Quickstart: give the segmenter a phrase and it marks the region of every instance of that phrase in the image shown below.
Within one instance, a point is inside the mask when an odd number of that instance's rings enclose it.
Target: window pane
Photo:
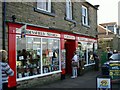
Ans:
[[[88,25],[88,21],[87,8],[83,6],[82,7],[82,22],[84,25]]]
[[[59,70],[59,40],[53,39],[47,39],[43,38],[42,41],[42,61],[43,69],[43,73],[46,73]]]
[[[51,12],[51,0],[37,0],[37,7],[38,9],[46,11]]]
[[[66,14],[68,19],[72,19],[72,5],[71,0],[67,0],[66,3]]]
[[[35,75],[39,74],[41,73],[40,69],[41,71],[40,67],[41,63],[40,65],[40,60],[41,48],[40,50],[41,46],[41,39],[39,38],[28,37],[24,38],[18,38],[17,36],[17,59],[16,63],[17,67],[17,78],[21,78]],[[25,41],[24,45],[22,43]],[[21,40],[24,39],[24,41]],[[23,46],[25,46],[26,44],[26,47]],[[18,47],[21,46],[20,48]]]

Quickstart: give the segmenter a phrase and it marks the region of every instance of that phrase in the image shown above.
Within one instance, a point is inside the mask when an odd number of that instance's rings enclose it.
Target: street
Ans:
[[[30,87],[33,88],[37,88],[35,89],[40,88],[42,88],[40,89],[45,88],[52,88],[50,89],[56,88],[57,89],[61,88],[68,89],[66,88],[72,89],[70,88],[79,89],[90,89],[95,90],[96,88],[96,77],[102,73],[100,71],[96,71],[90,70],[92,71],[85,72],[85,74],[81,76],[76,77],[78,78],[72,79],[71,80],[70,76],[67,76],[66,79],[62,80],[55,81],[55,82],[40,86],[41,85],[37,85],[34,87]],[[118,84],[112,84],[112,90],[120,90],[120,85]]]

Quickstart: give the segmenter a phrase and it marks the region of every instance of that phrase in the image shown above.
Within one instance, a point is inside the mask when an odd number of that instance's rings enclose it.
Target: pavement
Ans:
[[[48,89],[46,88],[53,89],[82,89],[82,90],[86,89],[91,90],[89,89],[93,90],[97,90],[96,87],[96,77],[99,75],[101,75],[101,72],[99,71],[95,71],[91,70],[86,72],[81,76],[76,77],[78,78],[72,79],[71,76],[65,76],[67,77],[63,80],[59,80],[45,85],[39,86],[41,85],[38,85],[34,87],[32,87],[38,89],[39,88],[41,90],[42,89],[46,89],[44,88]],[[110,90],[120,90],[120,83],[116,83],[118,84],[112,84],[112,89]]]

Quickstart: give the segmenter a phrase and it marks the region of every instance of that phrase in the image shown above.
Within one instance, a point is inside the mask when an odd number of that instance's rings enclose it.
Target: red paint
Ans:
[[[17,85],[16,78],[16,41],[15,43],[16,39],[15,41],[16,35],[11,33],[13,32],[12,31],[16,28],[12,27],[9,27],[8,32],[9,30],[8,35],[8,59],[10,67],[12,68],[14,72],[14,76],[10,77],[9,77],[8,81],[8,85],[9,87],[13,87]]]
[[[67,32],[63,32],[56,30],[49,29],[45,28],[43,28],[32,26],[27,25],[27,29],[39,31],[48,32],[56,33],[60,34],[60,44],[61,48],[60,46],[60,51],[64,49],[66,49],[66,69],[62,69],[62,70],[61,74],[65,74],[66,73],[71,74],[72,70],[71,65],[71,60],[73,56],[74,51],[75,51],[78,46],[78,37],[83,37],[95,40],[96,40],[98,39],[87,36],[76,34],[72,34]],[[19,28],[23,26],[22,24],[11,23],[7,23],[8,27],[8,56],[9,54],[8,58],[10,66],[14,71],[14,76],[9,78],[9,82],[7,83],[9,83],[9,87],[12,87],[17,85],[16,76],[16,28]],[[64,39],[64,36],[65,34],[75,36],[76,38],[75,40]],[[66,40],[66,42],[64,41]]]
[[[71,74],[72,72],[71,61],[74,54],[74,52],[76,49],[75,45],[75,41],[73,40],[68,40],[65,42],[66,56],[66,72],[67,74]]]

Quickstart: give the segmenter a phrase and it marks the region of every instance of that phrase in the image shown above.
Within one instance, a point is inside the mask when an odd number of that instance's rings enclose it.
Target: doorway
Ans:
[[[72,74],[72,72],[71,61],[74,54],[75,49],[76,51],[75,41],[73,40],[65,40],[65,44],[66,56],[66,74]]]

